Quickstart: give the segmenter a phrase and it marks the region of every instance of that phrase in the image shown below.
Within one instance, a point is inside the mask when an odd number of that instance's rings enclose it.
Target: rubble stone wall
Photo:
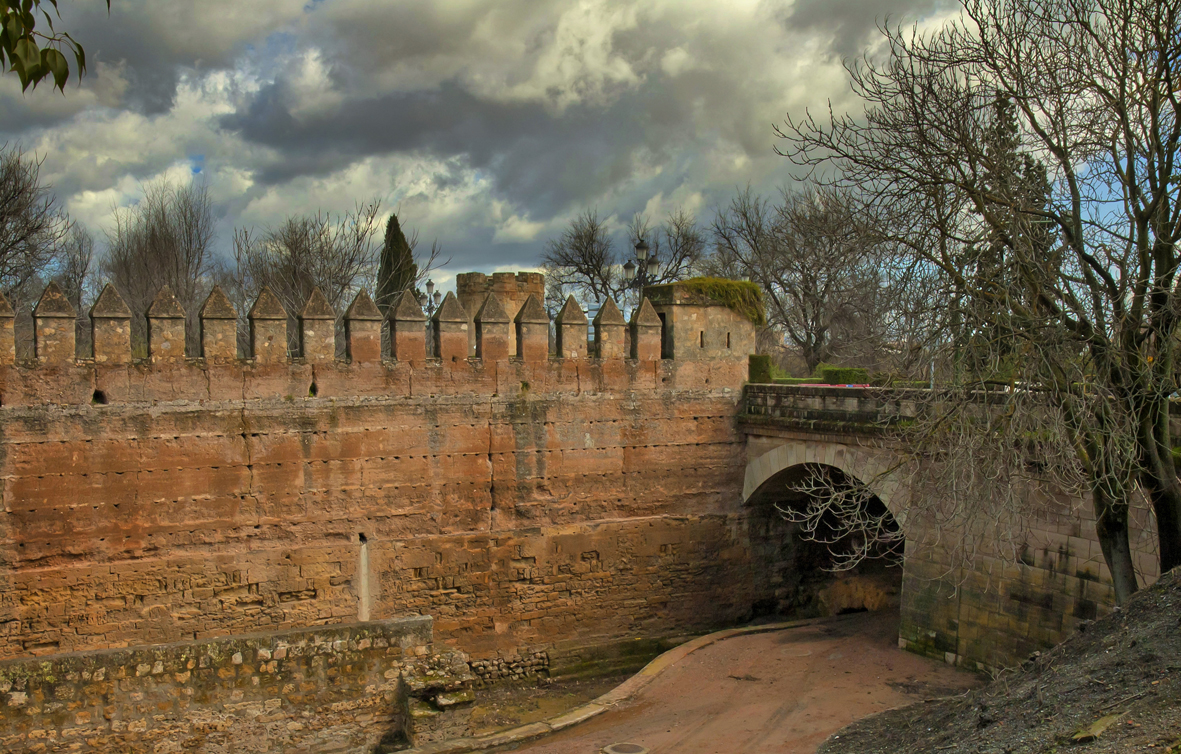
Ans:
[[[0,749],[6,752],[94,751],[136,754],[165,751],[322,752],[369,754],[436,740],[464,722],[464,700],[470,698],[472,678],[461,654],[432,644],[430,618],[415,618],[242,636],[201,642],[182,642],[142,648],[58,655],[51,663],[27,659],[0,661],[0,699],[5,707],[0,719]]]

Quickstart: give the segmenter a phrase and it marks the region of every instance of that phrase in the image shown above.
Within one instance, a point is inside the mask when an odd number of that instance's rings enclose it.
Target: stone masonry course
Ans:
[[[345,314],[346,349],[328,347],[323,301],[298,320],[305,352],[285,354],[287,322],[266,290],[249,313],[250,354],[235,354],[232,309],[216,289],[202,312],[202,353],[184,355],[183,335],[168,328],[180,309],[173,299],[148,310],[149,357],[130,359],[129,312],[111,288],[102,293],[91,355],[76,354],[69,305],[51,285],[34,311],[37,358],[18,362],[3,344],[12,338],[12,318],[0,315],[0,654],[13,668],[42,668],[37,694],[62,694],[74,701],[28,704],[15,679],[1,698],[0,719],[30,752],[49,739],[65,747],[69,728],[93,747],[119,740],[124,692],[190,700],[139,725],[188,740],[196,734],[178,719],[227,709],[179,679],[191,670],[166,660],[166,673],[147,672],[151,693],[129,674],[116,693],[75,672],[70,683],[49,682],[103,652],[123,651],[120,668],[137,668],[163,649],[304,631],[325,632],[431,615],[434,636],[419,643],[430,658],[460,651],[485,681],[540,672],[596,647],[711,628],[743,617],[752,601],[751,557],[741,523],[744,444],[734,419],[754,335],[751,324],[724,307],[704,306],[694,322],[726,333],[699,338],[674,357],[660,359],[660,333],[650,304],[629,326],[610,322],[598,334],[570,301],[559,323],[572,358],[553,358],[536,299],[519,304],[517,330],[489,291],[474,316],[481,358],[468,358],[466,323],[451,294],[430,323],[405,296],[382,323],[364,292]],[[369,700],[366,665],[341,656],[339,673],[360,672],[326,708],[280,693],[282,711],[312,728],[337,725],[322,716],[350,692]],[[392,688],[379,721],[404,737],[439,711]],[[356,751],[376,745],[375,726],[362,720]],[[276,701],[244,699],[271,716]]]

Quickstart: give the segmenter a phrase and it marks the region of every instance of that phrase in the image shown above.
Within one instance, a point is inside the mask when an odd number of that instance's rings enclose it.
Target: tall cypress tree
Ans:
[[[978,377],[999,377],[1012,368],[1008,363],[1016,345],[1013,330],[1017,325],[1010,318],[1012,305],[1022,305],[1027,312],[1036,310],[1037,289],[1058,266],[1059,259],[1054,254],[1054,227],[1039,216],[1049,201],[1050,191],[1045,166],[1020,148],[1019,131],[1014,105],[1002,94],[994,101],[992,121],[984,136],[982,187],[989,198],[980,209],[986,229],[978,240],[967,247],[966,256],[972,261],[974,285],[982,293],[972,313],[975,332],[968,338],[967,365]]]
[[[379,263],[376,303],[384,314],[393,302],[396,295],[406,289],[412,288],[417,278],[418,269],[413,257],[413,252],[401,228],[396,215],[391,213],[387,225]]]

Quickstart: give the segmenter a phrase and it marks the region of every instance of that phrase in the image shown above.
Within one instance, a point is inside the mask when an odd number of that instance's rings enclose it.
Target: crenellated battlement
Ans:
[[[44,741],[100,740],[108,751],[135,751],[162,731],[198,735],[207,715],[229,715],[239,736],[241,709],[274,710],[258,719],[299,720],[318,735],[339,722],[338,698],[307,691],[336,673],[332,652],[346,652],[350,680],[359,661],[398,681],[395,652],[369,630],[378,622],[433,615],[436,643],[462,650],[487,670],[529,658],[526,672],[585,665],[595,657],[633,656],[636,636],[677,636],[735,621],[755,600],[741,505],[744,447],[735,419],[755,330],[748,320],[710,301],[663,306],[644,300],[628,322],[612,301],[590,319],[572,297],[550,321],[539,275],[463,276],[458,294],[448,294],[429,318],[409,291],[380,310],[364,290],[340,313],[316,290],[293,312],[265,288],[245,312],[218,288],[192,313],[166,288],[140,313],[108,286],[90,309],[92,352],[78,354],[76,310],[58,286],[49,285],[34,309],[35,357],[16,359],[13,309],[0,300],[0,661],[37,674],[9,684],[0,673],[0,751],[31,752]],[[91,715],[83,696],[123,667],[140,680],[112,676],[131,701],[103,702],[112,715]],[[305,684],[291,631],[324,636]],[[375,726],[353,719],[344,724],[361,739]],[[396,722],[365,705],[361,710],[382,725]],[[442,712],[416,696],[412,710]],[[366,679],[365,704],[381,699]],[[355,696],[351,682],[327,686]],[[665,323],[678,327],[679,339],[665,337]]]
[[[147,308],[147,356],[135,359],[130,338],[133,313],[114,287],[107,284],[90,310],[93,352],[82,359],[76,355],[75,328],[77,313],[57,284],[48,285],[34,309],[35,358],[16,360],[12,307],[0,296],[0,367],[0,406],[240,399],[244,397],[312,397],[408,394],[426,385],[431,393],[499,393],[504,380],[545,384],[559,378],[540,379],[540,374],[616,373],[609,362],[710,361],[742,362],[754,346],[753,326],[724,307],[697,300],[688,305],[671,298],[658,306],[645,298],[628,323],[611,300],[590,320],[571,296],[552,323],[534,289],[545,289],[540,274],[469,274],[459,276],[468,307],[453,293],[448,293],[429,321],[411,292],[399,295],[383,318],[368,291],[361,290],[340,318],[321,291],[314,289],[302,309],[292,318],[271,290],[263,288],[246,315],[249,354],[237,353],[239,315],[225,293],[215,286],[200,310],[200,354],[185,354],[185,309],[166,286]],[[686,320],[675,308],[694,307],[693,320],[702,332],[679,343],[665,333],[666,324]],[[298,353],[289,351],[288,326],[296,322]],[[383,350],[382,328],[389,328],[388,346]]]

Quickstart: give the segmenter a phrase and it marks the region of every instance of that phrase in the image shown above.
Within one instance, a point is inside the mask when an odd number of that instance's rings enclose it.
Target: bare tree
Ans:
[[[702,268],[716,276],[749,278],[764,290],[770,325],[801,358],[810,374],[821,362],[838,361],[870,367],[899,366],[911,351],[913,343],[927,333],[913,307],[925,305],[925,299],[906,300],[920,289],[918,269],[892,258],[874,223],[858,210],[857,201],[850,191],[810,186],[797,190],[783,190],[777,204],[754,194],[749,186],[738,192],[727,206],[717,212],[712,227],[714,249]]]
[[[90,321],[87,307],[94,293],[94,240],[87,230],[77,223],[73,223],[68,237],[62,245],[56,272],[53,277],[77,311],[76,335],[77,353],[88,358],[92,351]]]
[[[189,353],[196,353],[199,348],[199,309],[210,288],[209,274],[212,270],[212,245],[214,237],[214,221],[207,186],[195,180],[186,185],[176,185],[163,181],[148,185],[141,200],[135,205],[113,211],[114,227],[107,234],[108,250],[101,266],[102,272],[121,294],[133,312],[132,325],[133,351],[146,355],[146,311],[162,287],[168,285],[186,311],[186,340]]]
[[[558,289],[558,298],[568,289],[577,291],[587,301],[603,301],[608,298],[617,299],[622,275],[617,269],[617,256],[610,233],[598,216],[597,210],[586,210],[575,218],[559,237],[548,241],[541,262],[548,280]]]
[[[62,245],[57,271],[54,278],[72,304],[80,310],[92,292],[94,272],[94,239],[83,226],[73,223],[68,237]]]
[[[1170,397],[1177,389],[1177,325],[1181,310],[1178,241],[1181,237],[1181,184],[1176,180],[1178,148],[1181,144],[1181,0],[963,0],[962,16],[935,32],[884,28],[889,58],[879,65],[867,59],[850,67],[854,89],[866,104],[863,112],[787,121],[783,152],[806,169],[837,168],[836,183],[861,187],[872,208],[890,218],[889,234],[911,257],[940,270],[954,304],[1016,385],[1033,384],[1065,424],[1064,438],[1088,482],[1099,538],[1121,602],[1137,587],[1128,544],[1128,512],[1138,493],[1149,498],[1155,516],[1162,573],[1181,563],[1181,496],[1169,420]],[[996,149],[1000,132],[1007,132],[1012,148]],[[978,365],[961,373],[964,381],[981,377]],[[1006,115],[998,100],[1011,104],[1011,124],[999,123]]]
[[[71,223],[49,187],[41,183],[39,172],[41,162],[28,156],[18,147],[6,145],[0,148],[0,288],[9,293],[21,289],[37,275],[49,269],[56,260],[60,245],[69,235]]]
[[[319,287],[340,318],[351,296],[361,284],[369,284],[376,273],[379,252],[373,240],[379,228],[380,200],[374,199],[339,217],[319,211],[315,216],[294,216],[256,237],[251,230],[237,229],[234,236],[237,284],[233,288],[242,298],[237,307],[244,313],[255,296],[265,285],[274,292],[289,314],[289,346],[295,351],[298,347],[298,332],[295,327],[295,319],[315,287]]]
[[[638,293],[626,278],[623,265],[630,255],[631,245],[643,239],[648,245],[650,255],[657,260],[656,272],[647,279],[652,284],[672,282],[692,275],[705,247],[705,240],[694,216],[684,209],[678,208],[670,212],[659,227],[653,228],[648,217],[642,214],[635,215],[627,228],[627,253],[622,255],[617,251],[610,232],[595,210],[587,210],[577,216],[560,236],[549,241],[541,263],[551,290],[546,295],[553,302],[563,302],[568,294],[573,293],[586,304],[609,299],[637,304]]]
[[[33,355],[31,308],[55,266],[63,243],[69,235],[71,223],[49,186],[42,184],[39,172],[41,162],[25,153],[17,146],[3,145],[0,149],[0,288],[9,299],[16,312],[16,344],[18,355],[23,358]]]
[[[630,241],[634,243],[643,240],[648,243],[650,255],[656,257],[659,263],[657,278],[663,280],[679,280],[694,275],[706,248],[706,238],[693,214],[682,208],[676,208],[669,212],[661,226],[653,228],[647,215],[638,212],[629,224],[627,233]]]

